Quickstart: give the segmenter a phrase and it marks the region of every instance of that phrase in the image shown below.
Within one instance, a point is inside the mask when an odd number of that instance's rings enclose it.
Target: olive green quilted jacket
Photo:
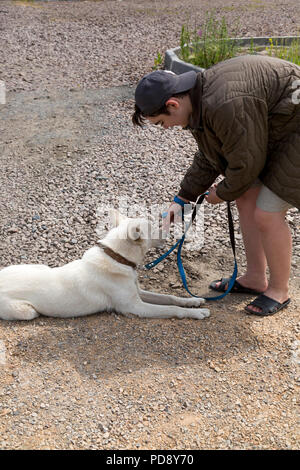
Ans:
[[[225,178],[217,185],[217,195],[222,199],[228,201],[235,200],[248,190],[255,180],[259,177],[265,185],[280,197],[296,207],[300,208],[300,67],[284,60],[258,55],[244,55],[220,63],[198,74],[196,85],[190,92],[193,109],[188,128],[196,139],[199,150],[196,154],[193,162],[182,181],[179,195],[191,201],[195,201],[198,195],[206,191],[221,173]]]

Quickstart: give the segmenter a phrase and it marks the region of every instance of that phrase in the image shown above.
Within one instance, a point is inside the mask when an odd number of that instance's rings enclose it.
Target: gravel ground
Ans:
[[[1,266],[19,263],[44,263],[55,267],[77,258],[96,241],[106,222],[104,207],[115,206],[126,199],[147,210],[155,204],[168,204],[196,149],[194,139],[186,132],[156,129],[134,130],[130,121],[134,86],[140,77],[151,70],[157,53],[178,45],[182,23],[201,24],[206,8],[215,6],[219,15],[224,14],[231,26],[240,18],[239,35],[296,35],[300,25],[298,1],[270,2],[213,0],[209,2],[175,1],[126,1],[12,2],[3,0],[0,6],[0,80],[6,81],[7,105],[0,108],[1,210],[0,242]],[[131,319],[107,313],[82,318],[63,320],[40,317],[30,322],[0,322],[0,448],[5,449],[295,449],[299,447],[297,402],[299,379],[299,262],[300,258],[299,213],[293,209],[288,216],[294,240],[291,292],[292,302],[290,308],[270,318],[249,317],[242,309],[251,297],[234,295],[211,305],[211,317],[205,321]],[[225,211],[223,206],[205,207],[204,242],[200,249],[189,244],[183,256],[191,290],[206,295],[208,282],[232,271],[233,262],[228,241]],[[140,284],[156,291],[184,295],[173,258],[150,272],[140,270]],[[233,206],[237,236],[239,269],[243,271],[245,264],[236,212]]]

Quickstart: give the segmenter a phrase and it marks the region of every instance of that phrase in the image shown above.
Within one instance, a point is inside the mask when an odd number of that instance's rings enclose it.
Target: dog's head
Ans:
[[[164,241],[161,236],[161,231],[159,227],[155,227],[154,221],[149,218],[130,218],[123,215],[118,210],[113,210],[110,215],[114,234],[120,239],[126,239],[141,247],[144,254],[148,249],[156,247],[163,247]]]

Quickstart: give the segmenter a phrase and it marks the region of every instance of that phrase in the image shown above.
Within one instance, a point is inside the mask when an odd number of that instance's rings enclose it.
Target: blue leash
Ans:
[[[191,218],[189,223],[181,239],[176,242],[168,251],[161,256],[155,260],[145,265],[145,269],[151,269],[162,261],[178,247],[177,254],[177,263],[180,276],[184,287],[189,294],[194,297],[200,297],[194,294],[188,289],[185,271],[182,263],[181,256],[181,252],[185,237],[196,216],[199,206],[203,203],[204,198],[207,193],[200,195],[193,210]],[[207,300],[219,300],[225,297],[231,290],[235,282],[237,275],[238,269],[236,257],[235,243],[234,232],[234,228],[231,210],[230,206],[230,202],[227,202],[227,208],[229,231],[231,245],[234,257],[235,264],[233,273],[229,282],[228,287],[226,291],[220,295],[211,297],[201,297]]]

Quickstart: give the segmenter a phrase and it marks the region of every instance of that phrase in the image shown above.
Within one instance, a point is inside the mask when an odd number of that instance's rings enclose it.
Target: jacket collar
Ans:
[[[189,120],[189,125],[184,129],[192,130],[196,130],[203,131],[202,112],[202,105],[203,85],[204,79],[202,71],[197,74],[197,78],[195,86],[190,91],[190,97],[192,104],[192,108],[193,110]]]
[[[119,254],[115,252],[111,249],[105,245],[100,242],[102,241],[98,241],[98,246],[103,249],[104,253],[112,258],[121,264],[132,267],[134,269],[138,268],[136,267],[138,266],[134,263],[126,259],[126,258]]]

